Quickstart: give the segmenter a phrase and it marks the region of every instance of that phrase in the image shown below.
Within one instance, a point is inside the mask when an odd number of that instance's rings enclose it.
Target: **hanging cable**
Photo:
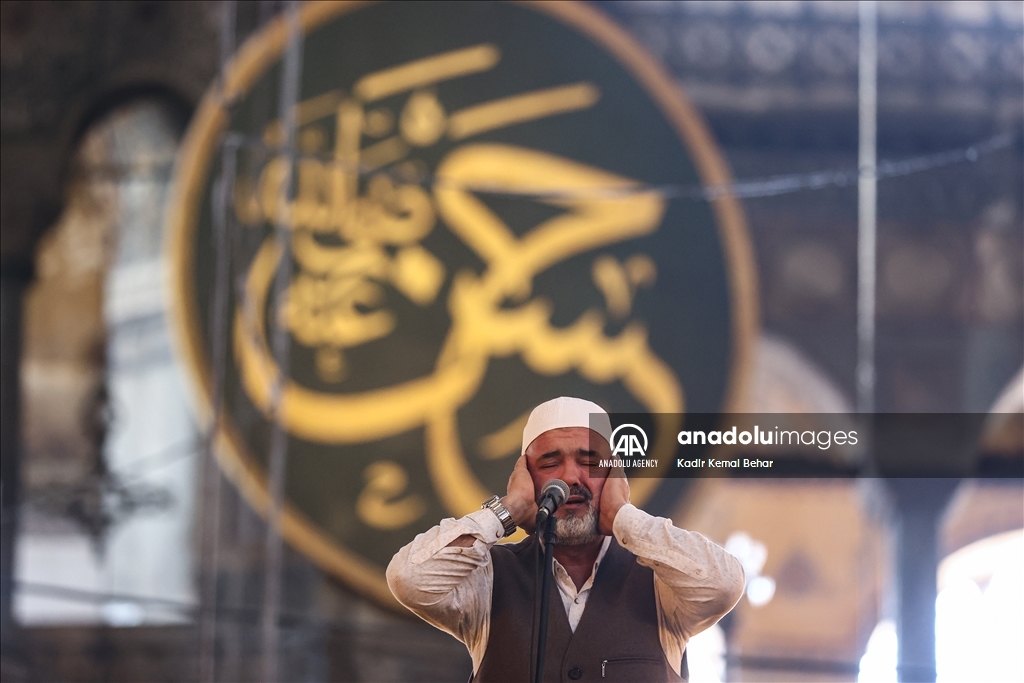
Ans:
[[[711,201],[726,195],[742,199],[773,197],[797,192],[839,187],[852,187],[859,180],[859,171],[855,166],[737,180],[730,184],[709,186],[664,184],[658,185],[639,185],[626,189],[603,190],[598,189],[573,190],[539,193],[526,193],[496,187],[492,189],[495,194],[543,199],[556,199],[595,195],[620,196],[626,193],[656,193],[667,199],[689,199]],[[974,163],[996,152],[1011,148],[1017,137],[1012,133],[1001,133],[969,145],[934,153],[895,160],[883,160],[876,164],[875,179],[881,181],[903,177],[963,163]],[[117,182],[129,176],[136,178],[140,175],[155,182],[170,178],[173,163],[167,162],[156,165],[125,163],[98,164],[78,166],[75,171],[104,181]],[[236,152],[241,149],[256,150],[268,160],[280,150],[268,146],[259,139],[232,131],[225,136],[225,145],[232,145]],[[352,164],[317,155],[295,155],[296,161],[315,160],[322,164],[355,170],[361,178],[383,173],[395,180],[407,181],[379,168]],[[429,176],[419,184],[426,189],[446,183]]]
[[[638,184],[627,188],[597,188],[554,190],[527,192],[500,187],[474,184],[472,189],[477,192],[542,200],[613,197],[635,194],[657,194],[666,199],[686,199],[712,201],[728,196],[744,199],[771,197],[803,191],[820,190],[833,187],[848,187],[860,183],[861,169],[849,167],[747,179],[719,185]],[[1001,133],[969,145],[935,153],[896,160],[887,160],[873,164],[875,181],[902,177],[962,163],[975,163],[983,157],[1012,147],[1017,139],[1014,133]],[[321,155],[294,155],[294,161],[314,160],[326,166],[339,167],[355,173],[361,178],[384,174],[396,181],[409,182],[393,174],[392,170],[353,164]],[[269,147],[260,139],[232,131],[227,137],[239,149],[258,150],[268,163],[281,150]],[[461,187],[452,181],[428,175],[418,184],[427,189],[434,187],[456,188]]]

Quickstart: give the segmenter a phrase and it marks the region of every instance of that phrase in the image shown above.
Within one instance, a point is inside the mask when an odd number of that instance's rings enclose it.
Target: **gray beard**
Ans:
[[[588,544],[601,538],[598,528],[598,514],[594,507],[588,505],[587,511],[582,516],[571,516],[564,519],[556,518],[555,525],[556,544],[571,546]]]

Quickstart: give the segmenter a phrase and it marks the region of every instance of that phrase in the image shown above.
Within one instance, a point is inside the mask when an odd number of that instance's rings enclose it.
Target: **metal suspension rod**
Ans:
[[[212,218],[213,232],[213,247],[216,263],[213,304],[210,312],[212,385],[210,426],[205,441],[202,475],[202,522],[199,639],[199,673],[201,682],[213,683],[216,679],[217,596],[221,515],[222,478],[215,459],[216,438],[222,422],[227,338],[226,326],[231,264],[228,235],[230,187],[234,185],[236,145],[224,143],[221,150],[221,175],[215,187]],[[220,85],[222,98],[225,94],[228,65],[236,42],[236,3],[232,0],[221,4],[220,31]]]
[[[283,301],[292,273],[290,213],[287,209],[274,227],[281,258],[273,287],[274,324],[272,350],[279,368],[272,391],[271,408],[272,429],[268,459],[269,505],[267,515],[268,524],[265,555],[265,577],[261,618],[262,656],[262,682],[267,683],[278,681],[279,641],[279,620],[281,593],[282,553],[281,526],[285,486],[288,436],[281,422],[280,411],[284,384],[290,372],[289,351],[289,336],[276,314]],[[300,2],[290,0],[285,11],[288,39],[284,58],[279,98],[279,116],[285,135],[283,154],[287,159],[285,177],[282,186],[282,206],[290,207],[295,194],[294,185],[296,106],[298,101],[303,47],[299,13]]]
[[[859,4],[859,69],[858,224],[858,304],[857,327],[858,351],[856,375],[857,406],[859,413],[873,413],[875,409],[875,317],[877,248],[876,243],[877,194],[877,3],[873,0],[862,0]]]

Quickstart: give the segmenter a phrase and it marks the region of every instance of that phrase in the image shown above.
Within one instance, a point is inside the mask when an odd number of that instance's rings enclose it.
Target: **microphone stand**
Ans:
[[[543,683],[543,677],[547,632],[550,585],[553,573],[553,547],[555,543],[555,516],[550,514],[544,524],[543,536],[544,544],[544,556],[542,568],[540,603],[540,609],[536,648],[537,653],[534,683]],[[536,532],[542,533],[539,527]]]

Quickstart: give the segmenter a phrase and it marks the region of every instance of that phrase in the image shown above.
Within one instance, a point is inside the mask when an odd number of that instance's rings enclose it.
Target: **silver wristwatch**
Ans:
[[[494,495],[482,504],[480,508],[485,508],[491,510],[497,517],[504,529],[504,533],[503,537],[507,537],[515,533],[517,526],[509,511],[502,504],[498,496]]]

